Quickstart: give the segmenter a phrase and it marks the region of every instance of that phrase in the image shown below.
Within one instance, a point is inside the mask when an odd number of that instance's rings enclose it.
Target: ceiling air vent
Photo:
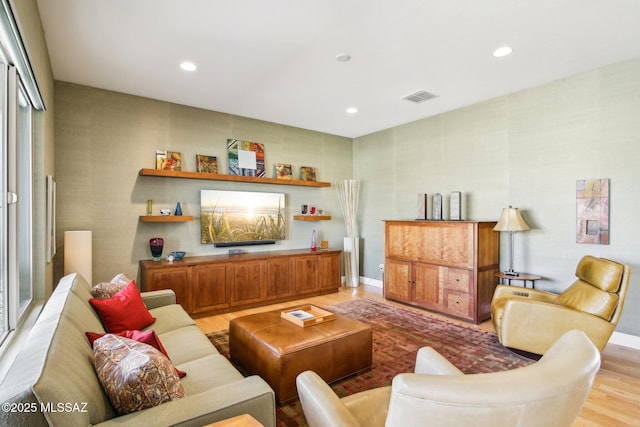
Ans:
[[[423,90],[421,90],[408,95],[407,95],[402,98],[403,99],[416,103],[420,103],[436,97],[438,96],[436,95]]]

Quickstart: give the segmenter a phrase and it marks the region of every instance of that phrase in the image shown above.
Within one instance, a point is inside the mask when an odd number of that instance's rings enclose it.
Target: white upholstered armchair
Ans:
[[[499,372],[465,375],[430,347],[421,348],[417,355],[415,373],[396,375],[391,386],[365,391],[340,399],[318,375],[311,371],[305,371],[297,377],[298,391],[306,419],[311,427],[394,426],[403,427],[417,425],[442,426],[492,426],[569,426],[578,414],[587,396],[600,365],[600,356],[597,349],[583,332],[574,330],[563,335],[538,362],[523,368]]]

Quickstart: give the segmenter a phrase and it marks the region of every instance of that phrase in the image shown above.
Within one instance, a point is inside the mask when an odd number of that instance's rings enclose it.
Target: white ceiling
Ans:
[[[640,0],[91,0],[38,0],[55,79],[349,137],[356,137],[617,62],[640,56]],[[423,88],[439,97],[416,105],[400,98]],[[503,44],[514,47],[510,57],[493,58],[492,51]],[[191,74],[181,70],[178,64],[186,59],[195,63],[199,69]],[[335,56],[343,52],[352,55],[351,62],[338,62]],[[344,113],[352,105],[360,110],[355,116]]]

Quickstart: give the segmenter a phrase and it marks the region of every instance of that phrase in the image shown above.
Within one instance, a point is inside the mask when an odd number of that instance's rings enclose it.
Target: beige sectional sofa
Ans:
[[[25,344],[0,386],[0,425],[5,426],[118,426],[200,426],[247,412],[266,426],[275,426],[275,404],[273,391],[266,382],[257,376],[243,377],[224,356],[220,355],[183,309],[175,303],[175,296],[172,291],[159,291],[142,293],[143,301],[156,320],[149,328],[156,332],[174,365],[188,374],[181,381],[186,395],[182,398],[126,415],[117,415],[99,381],[93,366],[93,353],[84,332],[105,332],[101,320],[89,303],[91,286],[79,275],[71,274],[62,278],[42,311]]]

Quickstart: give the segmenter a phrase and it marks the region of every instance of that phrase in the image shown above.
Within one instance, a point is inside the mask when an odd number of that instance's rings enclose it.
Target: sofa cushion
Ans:
[[[153,328],[160,337],[166,332],[178,329],[187,326],[194,326],[195,322],[178,303],[160,307],[149,310],[152,316],[157,318],[156,322],[153,324]]]
[[[121,415],[141,410],[184,397],[185,393],[182,385],[171,362],[157,350],[151,346],[111,334],[108,334],[94,342],[94,364],[99,379],[108,396],[116,410]]]
[[[180,365],[181,369],[189,370],[190,375],[183,379],[181,382],[185,390],[185,394],[192,396],[206,391],[211,389],[213,384],[217,387],[221,387],[225,385],[241,381],[244,377],[231,363],[227,358],[219,354],[212,354]]]
[[[115,294],[112,298],[103,300],[94,298],[88,300],[98,313],[103,322],[107,332],[120,332],[126,330],[140,330],[150,325],[156,321],[144,304],[136,285],[133,279],[128,285]]]
[[[116,335],[134,340],[151,346],[159,351],[171,361],[162,343],[156,333],[152,330],[144,331],[144,332],[136,330],[132,331],[127,330],[117,333]],[[93,347],[93,342],[107,334],[104,333],[85,332],[91,346]],[[186,373],[176,368],[176,372],[180,378],[186,377]]]
[[[181,328],[172,330],[158,335],[171,359],[176,366],[181,364],[213,354],[217,354],[217,351],[210,341],[197,326],[186,326]]]

